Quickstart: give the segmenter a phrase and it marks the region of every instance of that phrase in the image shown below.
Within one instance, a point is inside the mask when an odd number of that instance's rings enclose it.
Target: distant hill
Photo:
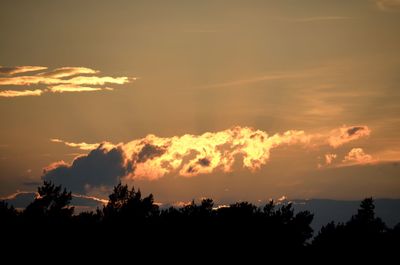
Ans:
[[[324,225],[331,221],[340,222],[345,222],[349,220],[352,215],[354,215],[359,207],[360,201],[335,200],[325,199],[311,199],[307,200],[296,200],[292,201],[296,211],[301,211],[308,210],[314,214],[314,218],[312,224],[314,231],[318,231]],[[387,226],[392,227],[400,222],[400,199],[374,199],[376,216],[380,217],[385,222]]]

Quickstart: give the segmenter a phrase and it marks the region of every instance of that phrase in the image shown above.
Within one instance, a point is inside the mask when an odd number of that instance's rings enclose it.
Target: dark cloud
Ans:
[[[50,166],[46,169],[44,171],[43,179],[52,181],[57,184],[61,184],[68,189],[78,193],[86,193],[85,187],[92,187],[111,186],[115,185],[119,182],[120,178],[126,175],[131,168],[124,166],[124,159],[123,152],[120,148],[116,147],[109,150],[105,149],[102,145],[96,149],[92,150],[89,154],[76,158],[71,165],[63,164],[58,164],[54,166]]]
[[[195,173],[197,172],[196,168],[192,166],[189,166],[186,171],[186,172],[190,174]]]
[[[35,199],[36,195],[36,193],[34,192],[17,192],[17,193],[5,199],[6,202],[16,208],[24,208]]]
[[[205,167],[209,166],[211,162],[208,158],[203,158],[198,160],[198,164]]]
[[[356,127],[352,127],[347,130],[347,134],[350,136],[354,135],[355,133],[361,130],[363,130],[366,128],[359,126],[354,126]]]
[[[142,163],[140,162],[145,162],[146,160],[151,159],[155,157],[160,156],[165,153],[166,149],[161,147],[156,146],[149,144],[145,144],[139,153],[138,156],[137,162]]]

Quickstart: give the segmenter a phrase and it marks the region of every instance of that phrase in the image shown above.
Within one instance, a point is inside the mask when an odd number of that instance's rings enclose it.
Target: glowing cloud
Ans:
[[[58,86],[53,86],[49,87],[49,91],[56,93],[73,92],[86,92],[97,91],[106,90],[111,91],[114,89],[112,88],[104,87],[106,88],[98,87],[89,87],[85,86],[69,85],[56,85]]]
[[[85,74],[97,74],[99,71],[84,67],[60,67],[62,68],[57,68],[52,71],[48,72],[42,73],[39,75],[51,78],[63,78],[72,76],[76,75]]]
[[[284,145],[300,145],[307,148],[314,148],[321,145],[330,145],[329,140],[333,137],[338,137],[338,131],[344,130],[347,135],[343,143],[357,139],[368,134],[359,132],[367,129],[361,126],[340,128],[326,134],[308,134],[300,130],[290,130],[286,132],[269,135],[264,131],[246,127],[237,127],[217,132],[209,132],[199,135],[189,134],[165,138],[149,135],[144,138],[134,140],[125,144],[121,143],[116,145],[107,142],[99,144],[77,143],[68,142],[58,139],[51,139],[52,142],[63,143],[68,146],[85,150],[92,150],[86,155],[78,156],[70,165],[63,162],[50,165],[44,169],[44,178],[62,183],[69,183],[73,180],[79,182],[81,187],[94,187],[107,184],[115,184],[120,178],[131,179],[142,179],[155,180],[163,177],[168,174],[175,174],[184,177],[192,177],[202,174],[209,174],[215,171],[228,172],[233,171],[233,165],[239,163],[242,167],[253,171],[257,170],[269,161],[271,150]],[[331,163],[335,155],[331,154],[327,157]],[[111,171],[106,165],[110,165]]]
[[[129,77],[114,77],[106,76],[102,77],[94,76],[79,76],[73,77],[69,79],[61,79],[52,77],[48,77],[41,75],[35,75],[33,76],[20,76],[6,77],[0,78],[0,85],[26,85],[43,84],[48,85],[61,84],[82,85],[86,84],[93,85],[103,85],[107,83],[118,84],[124,84],[129,82]]]
[[[103,76],[98,76],[99,71],[90,68],[82,67],[61,67],[50,71],[37,73],[32,75],[28,75],[12,76],[16,73],[22,73],[42,70],[47,69],[47,67],[35,66],[19,66],[15,67],[0,67],[0,74],[6,74],[6,77],[0,77],[0,86],[19,86],[44,85],[48,87],[38,90],[14,90],[0,91],[0,97],[6,97],[29,96],[38,96],[46,92],[60,93],[67,92],[82,92],[107,91],[112,91],[114,88],[106,87],[101,87],[107,84],[114,84],[121,85],[137,79],[137,78]]]
[[[59,143],[63,143],[67,146],[81,149],[82,150],[91,150],[95,149],[100,145],[98,144],[89,144],[84,142],[78,143],[66,142],[62,140],[58,139],[50,139],[51,142]]]
[[[11,75],[22,73],[31,72],[35,71],[46,70],[47,68],[48,67],[38,66],[22,66],[8,67],[4,67],[0,66],[0,74]]]
[[[332,164],[333,160],[337,158],[337,155],[335,154],[325,154],[325,161],[326,165],[328,165]]]
[[[21,90],[23,91],[15,90],[10,90],[0,91],[0,97],[13,97],[30,96],[40,96],[43,92],[42,90],[38,89],[34,90]]]
[[[362,137],[369,136],[371,131],[370,130],[367,126],[354,126],[346,127],[348,126],[344,126],[342,127],[331,131],[331,135],[328,139],[329,145],[330,145],[335,148],[336,148],[342,145],[351,141],[356,140]]]
[[[124,84],[129,82],[129,81],[128,77],[113,77],[107,76],[103,77],[91,76],[79,76],[66,80],[64,80],[58,83],[66,84],[85,85],[83,84],[98,85],[103,85],[107,83],[118,84]]]
[[[376,160],[372,158],[372,156],[368,154],[366,154],[362,148],[353,148],[345,157],[342,162],[348,165],[363,164],[368,164],[374,162],[376,162]]]

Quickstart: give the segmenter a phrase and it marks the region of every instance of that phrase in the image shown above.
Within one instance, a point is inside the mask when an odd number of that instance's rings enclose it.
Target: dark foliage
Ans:
[[[74,210],[74,208],[68,206],[72,198],[71,192],[68,192],[60,186],[56,186],[52,183],[45,180],[42,187],[38,187],[38,197],[31,203],[25,209],[22,214],[25,219],[29,221],[52,222],[66,222],[70,220]]]
[[[374,251],[395,249],[399,246],[400,232],[400,224],[389,230],[381,219],[375,216],[373,199],[369,197],[361,202],[359,210],[348,222],[336,224],[332,222],[322,227],[312,241],[313,231],[310,225],[314,215],[307,211],[295,212],[291,204],[276,205],[272,200],[263,207],[258,207],[248,202],[239,202],[226,207],[215,207],[213,199],[203,199],[199,205],[193,201],[180,209],[172,207],[161,210],[154,202],[153,194],[143,198],[140,191],[120,183],[115,187],[106,206],[94,212],[84,212],[73,216],[74,208],[69,206],[72,194],[61,187],[46,181],[38,189],[39,196],[20,213],[5,202],[0,202],[0,220],[2,227],[2,235],[12,241],[18,239],[21,247],[30,247],[29,240],[35,240],[37,245],[62,250],[59,246],[67,242],[78,250],[82,250],[89,246],[109,246],[134,249],[138,253],[145,249],[151,248],[155,251],[172,250],[199,255],[199,250],[219,251],[223,249],[242,257],[247,255],[254,257],[253,253],[273,252],[298,253],[294,256],[284,254],[281,260],[290,260],[294,257],[300,258],[312,254],[316,257],[320,254],[337,256],[341,254],[357,253],[367,250]]]

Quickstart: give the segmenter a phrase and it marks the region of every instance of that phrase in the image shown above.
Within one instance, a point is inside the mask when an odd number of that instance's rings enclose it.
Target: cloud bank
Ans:
[[[4,77],[0,77],[0,86],[21,86],[25,87],[34,85],[38,87],[40,86],[43,88],[38,88],[34,90],[10,90],[0,91],[0,97],[40,96],[44,93],[84,92],[103,91],[113,91],[112,87],[103,87],[108,84],[121,85],[137,79],[124,76],[119,77],[103,76],[99,76],[100,71],[84,67],[63,67],[48,71],[42,72],[47,69],[47,67],[39,66],[18,66],[14,67],[0,67],[0,74],[5,75]],[[28,75],[24,73],[38,72],[39,70],[41,72]],[[22,73],[24,75],[16,75]]]
[[[368,135],[370,131],[367,126],[358,126],[342,127],[331,131],[325,134],[308,134],[301,130],[291,130],[271,135],[264,131],[246,127],[237,127],[217,132],[207,132],[201,135],[195,135],[189,134],[164,138],[151,135],[127,143],[113,144],[107,142],[100,144],[74,143],[64,141],[57,139],[52,139],[53,142],[63,143],[68,146],[91,151],[86,155],[76,157],[70,165],[62,161],[51,164],[44,169],[43,178],[66,186],[76,192],[84,193],[94,187],[109,186],[115,185],[121,179],[140,179],[157,180],[169,174],[185,177],[192,177],[204,174],[209,174],[217,171],[224,172],[231,172],[235,163],[252,172],[258,170],[269,161],[272,149],[282,146],[298,145],[307,148],[315,148],[315,146],[330,146],[335,147]]]

